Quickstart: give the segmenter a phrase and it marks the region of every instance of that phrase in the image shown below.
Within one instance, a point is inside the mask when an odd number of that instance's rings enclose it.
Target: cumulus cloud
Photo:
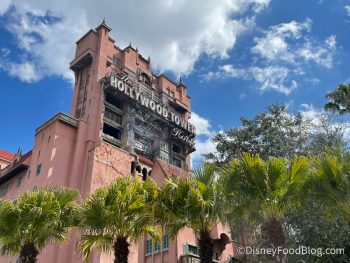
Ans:
[[[311,28],[312,22],[309,18],[303,23],[298,23],[294,21],[288,23],[284,23],[277,25],[271,27],[269,31],[265,32],[265,36],[259,38],[255,38],[256,45],[252,48],[252,52],[259,55],[264,58],[270,61],[273,61],[277,59],[292,62],[294,61],[294,57],[289,47],[288,40],[293,39],[299,39],[304,31],[309,32]]]
[[[265,66],[263,67],[253,66],[246,68],[235,68],[232,64],[228,64],[219,67],[218,71],[214,72],[210,72],[206,75],[206,79],[230,77],[233,78],[241,78],[247,80],[253,80],[258,83],[257,88],[260,92],[264,92],[269,90],[273,90],[287,95],[297,88],[298,85],[296,81],[289,78],[290,71],[287,67],[281,66]]]
[[[319,65],[327,68],[331,68],[333,63],[333,57],[336,46],[336,35],[331,35],[323,42],[312,39],[308,33],[310,33],[312,26],[312,20],[308,18],[305,22],[299,23],[292,21],[288,23],[284,23],[270,27],[270,29],[264,33],[264,36],[259,38],[255,38],[256,45],[252,48],[252,53],[256,54],[270,62],[275,63],[279,63],[286,62],[293,65],[299,65],[306,62],[313,62]]]
[[[206,119],[198,115],[197,113],[193,112],[192,111],[190,121],[192,125],[193,125],[196,127],[196,131],[197,135],[206,135],[210,136],[212,132],[211,131],[211,126],[209,120]]]
[[[283,93],[287,95],[299,86],[295,80],[289,80],[289,69],[285,67],[271,66],[262,68],[258,67],[251,67],[250,71],[253,77],[259,84],[259,90],[262,92],[269,90],[274,90],[278,92]]]
[[[145,56],[151,55],[153,66],[159,71],[172,71],[177,75],[190,73],[199,57],[204,54],[210,57],[223,59],[228,57],[228,51],[233,48],[239,35],[253,26],[255,14],[268,6],[270,0],[246,0],[200,1],[178,0],[124,1],[120,0],[96,2],[91,0],[83,1],[72,1],[64,0],[60,1],[44,0],[29,1],[21,0],[0,0],[0,16],[5,16],[5,27],[17,40],[18,46],[23,52],[17,61],[6,61],[7,67],[17,64],[24,64],[32,60],[33,75],[30,79],[47,76],[56,75],[72,81],[72,74],[68,69],[68,64],[73,58],[75,41],[91,27],[95,27],[105,18],[109,26],[113,29],[112,34],[120,46],[126,46],[131,40]],[[18,71],[15,75],[21,77]]]
[[[212,139],[215,133],[215,132],[212,128],[209,120],[204,118],[200,116],[194,112],[192,112],[190,121],[196,128],[196,134],[197,132],[196,141],[196,150],[195,152],[191,154],[191,159],[195,167],[202,159],[202,154],[212,153],[216,152],[215,144],[213,143]]]
[[[262,92],[273,90],[288,95],[299,86],[297,78],[306,74],[304,69],[315,64],[320,67],[329,68],[333,67],[333,60],[336,49],[336,35],[331,35],[322,41],[316,40],[311,37],[312,23],[312,19],[307,19],[303,22],[299,22],[293,21],[272,26],[267,30],[263,31],[262,36],[254,38],[255,45],[250,49],[255,58],[251,64],[244,68],[238,68],[231,64],[222,65],[214,72],[210,72],[203,77],[207,80],[228,77],[256,81],[258,89]],[[318,78],[305,76],[306,81],[311,79],[316,80]],[[313,85],[317,85],[317,81],[313,81]]]

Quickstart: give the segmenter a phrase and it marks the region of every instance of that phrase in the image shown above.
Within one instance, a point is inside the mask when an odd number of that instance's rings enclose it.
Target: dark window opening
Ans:
[[[111,62],[107,60],[106,63],[106,67],[109,67],[113,64]]]
[[[122,124],[122,116],[121,116],[115,112],[109,109],[110,108],[105,108],[104,116],[108,119],[116,123],[121,124]]]
[[[135,173],[136,167],[136,163],[137,162],[133,161],[131,163],[131,173]]]
[[[146,181],[148,173],[147,168],[144,167],[142,170],[142,180],[145,181]]]
[[[174,166],[176,166],[180,168],[182,167],[181,164],[181,160],[177,159],[178,158],[173,158],[172,162]]]
[[[17,187],[20,187],[22,185],[22,181],[23,177],[21,176],[19,176],[18,179],[17,183]]]
[[[198,247],[192,245],[188,245],[188,251],[190,254],[199,255],[199,251]]]
[[[107,102],[118,108],[122,110],[123,108],[123,106],[122,102],[115,97],[109,94],[106,94],[105,99]]]
[[[119,58],[115,57],[113,57],[113,63],[117,68],[121,68],[121,60]]]
[[[176,153],[179,153],[180,155],[181,151],[181,146],[178,145],[174,143],[172,145],[172,151]]]
[[[103,133],[112,137],[118,140],[121,140],[121,132],[120,130],[105,123],[104,122],[103,129]]]
[[[0,196],[5,196],[6,195],[8,191],[9,185],[7,182],[6,184],[1,186],[0,189]]]
[[[150,86],[151,82],[150,83],[150,79],[148,75],[144,73],[141,73],[141,81],[145,84],[149,86]]]
[[[40,174],[42,166],[42,164],[39,164],[38,166],[37,164],[36,175],[37,176]]]
[[[163,238],[163,249],[168,249],[169,247],[169,242],[168,235],[164,235]]]

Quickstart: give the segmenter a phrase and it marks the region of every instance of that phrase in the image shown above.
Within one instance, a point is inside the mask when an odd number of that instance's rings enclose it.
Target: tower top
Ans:
[[[106,28],[106,29],[109,33],[112,29],[106,24],[105,18],[103,18],[103,20],[101,24],[94,29],[97,31],[102,27]]]

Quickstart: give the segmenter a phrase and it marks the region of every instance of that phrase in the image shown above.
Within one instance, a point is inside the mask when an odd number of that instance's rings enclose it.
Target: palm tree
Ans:
[[[166,231],[170,237],[175,237],[182,228],[186,226],[193,229],[198,236],[199,253],[201,263],[211,263],[213,256],[213,240],[210,234],[211,230],[219,223],[219,190],[216,177],[214,164],[207,164],[195,170],[194,177],[183,178],[181,177],[172,177],[167,180],[160,193],[160,203],[159,207],[163,210],[161,220],[165,221],[165,227]]]
[[[305,185],[305,191],[307,191],[310,196],[309,198],[318,200],[324,211],[329,217],[334,218],[342,216],[350,223],[350,154],[347,152],[342,152],[338,150],[334,151],[329,150],[325,153],[317,156],[312,159],[312,171],[308,181]]]
[[[229,165],[222,170],[221,184],[224,186],[225,206],[225,214],[226,222],[232,226],[241,224],[245,220],[250,221],[254,226],[261,225],[262,236],[267,238],[268,245],[275,247],[286,245],[286,238],[281,221],[288,210],[300,203],[299,198],[299,193],[304,183],[307,174],[308,160],[306,157],[296,157],[290,162],[283,158],[271,158],[265,162],[257,155],[243,153],[240,160],[232,160]],[[282,262],[286,259],[278,255],[277,261]]]
[[[139,180],[131,176],[117,179],[110,184],[102,188],[96,190],[82,205],[79,214],[79,226],[82,231],[82,234],[79,246],[85,258],[89,258],[93,248],[103,252],[114,251],[114,263],[127,263],[128,259],[130,242],[136,241],[146,234],[150,234],[158,239],[157,233],[151,222],[152,215],[148,203],[151,203],[154,195],[157,188],[153,182],[148,178],[144,184]]]
[[[337,112],[341,115],[350,113],[350,84],[339,84],[335,90],[327,94],[326,97],[331,101],[326,104],[325,105],[325,109],[330,111]]]
[[[1,201],[0,206],[0,240],[2,253],[7,254],[19,254],[20,263],[33,263],[37,261],[37,256],[44,247],[50,243],[59,243],[66,240],[70,228],[73,226],[76,207],[74,200],[78,197],[78,193],[71,189],[60,187],[43,189],[33,192],[27,192],[15,199],[14,201],[6,200]]]

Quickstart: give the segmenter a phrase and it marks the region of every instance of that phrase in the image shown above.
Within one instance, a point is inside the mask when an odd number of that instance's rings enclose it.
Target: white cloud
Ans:
[[[350,16],[350,5],[347,5],[344,7],[347,15]]]
[[[11,1],[12,9],[8,0],[0,0],[0,15],[6,15],[7,19],[6,28],[15,36],[19,48],[24,52],[18,61],[8,61],[9,65],[32,61],[34,66],[34,72],[41,76],[57,75],[72,81],[72,74],[68,68],[68,64],[73,58],[75,41],[91,27],[97,26],[105,16],[108,25],[113,29],[112,36],[117,40],[117,44],[122,47],[127,45],[130,41],[136,45],[145,57],[151,56],[154,67],[160,71],[168,70],[173,71],[176,75],[190,73],[193,69],[196,62],[202,54],[223,59],[228,57],[228,51],[234,47],[237,38],[240,34],[253,26],[255,14],[268,6],[270,0],[234,0],[212,1],[169,0],[161,1],[156,0],[144,1],[133,0],[129,1],[118,0],[98,2],[90,0],[84,1],[72,1],[64,0],[60,1],[44,0],[29,1],[21,0],[15,0]],[[232,18],[238,14],[243,18],[238,19]]]
[[[327,129],[325,130],[331,129],[330,132],[336,130],[340,131],[344,134],[344,138],[348,143],[350,140],[350,122],[348,121],[344,121],[338,118],[339,119],[337,119],[333,117],[327,112],[323,109],[317,108],[314,105],[310,104],[301,104],[301,109],[299,110],[300,112],[307,121],[311,124],[314,129],[313,133],[314,132],[316,133],[323,129]],[[324,127],[324,123],[328,123],[328,121],[331,121],[331,125],[326,127]]]
[[[190,121],[196,128],[197,137],[196,138],[196,150],[195,152],[191,154],[191,159],[195,166],[196,165],[202,160],[202,156],[203,154],[212,153],[216,152],[215,144],[213,143],[212,139],[215,133],[210,124],[210,121],[200,116],[194,112],[192,112]]]
[[[305,61],[312,61],[319,65],[321,65],[327,68],[332,68],[333,64],[333,55],[336,45],[336,38],[334,35],[330,35],[325,41],[324,45],[318,45],[320,46],[315,45],[309,41],[307,41],[303,47],[297,52],[300,57],[304,58]]]
[[[8,8],[9,9],[11,2],[11,0],[0,0],[0,16],[7,12]]]
[[[315,108],[314,105],[310,104],[301,104],[301,108],[300,112],[301,112],[304,118],[305,118],[315,125],[319,125],[320,123],[319,116],[320,112],[324,113],[324,111],[323,110],[319,111],[321,110]]]
[[[30,82],[34,82],[40,79],[42,77],[36,73],[34,65],[28,62],[23,62],[25,63],[15,64],[15,63],[8,65],[8,73],[12,76],[20,78],[22,81],[32,83]]]
[[[266,32],[264,37],[259,38],[255,38],[256,45],[252,48],[252,52],[259,55],[264,58],[270,61],[277,60],[275,59],[290,61],[288,62],[293,62],[294,58],[293,54],[290,49],[287,40],[292,39],[299,39],[304,31],[308,32],[311,28],[312,22],[309,18],[303,23],[298,23],[294,21],[288,23],[284,23],[277,25],[271,27],[269,31]]]
[[[262,68],[258,67],[252,67],[250,70],[251,74],[256,81],[260,83],[259,90],[262,92],[269,90],[274,90],[278,92],[283,93],[287,95],[291,92],[296,89],[298,85],[296,81],[294,80],[289,81],[289,69],[285,67],[271,66]]]
[[[211,126],[209,120],[206,119],[198,115],[197,113],[193,112],[191,114],[190,123],[196,127],[196,134],[199,135],[206,135],[210,136],[211,134],[211,130],[210,132]]]
[[[323,42],[312,40],[308,34],[311,30],[312,24],[312,20],[308,19],[305,22],[301,23],[294,21],[273,26],[267,31],[266,31],[264,36],[259,38],[255,38],[256,45],[252,48],[252,52],[260,56],[270,62],[277,63],[286,62],[292,65],[299,65],[306,62],[312,62],[330,69],[333,63],[333,57],[336,46],[336,35],[331,35]]]
[[[221,78],[225,77],[236,78],[240,78],[248,80],[253,80],[258,83],[257,89],[261,92],[272,90],[288,95],[298,86],[297,82],[289,77],[290,71],[287,67],[281,66],[267,66],[263,67],[253,66],[246,68],[241,68],[239,69],[230,64],[220,66],[217,72],[208,72],[210,73],[204,77],[208,80],[215,78]]]
[[[318,79],[314,77],[306,75],[306,69],[312,64],[326,68],[331,68],[333,65],[333,58],[336,51],[336,35],[330,35],[325,41],[319,41],[312,38],[310,34],[312,27],[312,20],[307,18],[304,22],[300,23],[293,21],[272,26],[268,30],[264,31],[262,36],[254,38],[255,44],[251,49],[252,54],[256,55],[252,63],[245,68],[237,68],[230,64],[219,66],[217,71],[211,72],[202,77],[207,80],[226,77],[235,78],[239,78],[247,80],[253,80],[258,84],[256,88],[262,92],[273,90],[288,95],[299,86],[297,80],[300,76],[304,76],[305,81],[311,81],[315,86]]]

